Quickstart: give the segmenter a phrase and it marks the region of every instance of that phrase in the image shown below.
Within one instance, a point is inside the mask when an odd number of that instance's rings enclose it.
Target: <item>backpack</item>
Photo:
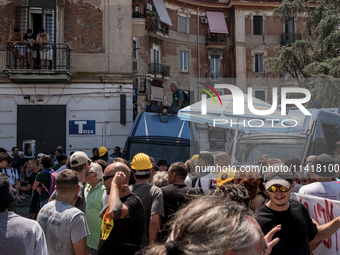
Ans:
[[[184,98],[183,102],[185,107],[190,105],[189,98],[188,94],[186,92],[182,91],[179,89],[177,90],[180,91],[183,93]],[[177,96],[178,98],[178,95]]]
[[[45,184],[41,183],[44,188],[49,195],[50,195],[55,191],[55,187],[56,183],[55,178],[57,174],[57,172],[51,169],[52,170],[48,170],[46,169],[41,172],[44,172],[49,173],[50,175],[50,186],[48,190],[47,189],[44,185]]]

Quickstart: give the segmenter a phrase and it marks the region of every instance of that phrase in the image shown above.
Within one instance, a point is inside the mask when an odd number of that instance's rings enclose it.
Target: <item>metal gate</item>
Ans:
[[[60,145],[65,149],[66,141],[66,105],[35,105],[31,106],[23,105],[17,105],[17,143],[20,148],[24,140],[35,140],[36,142],[35,153],[37,154],[42,152],[47,154],[52,152],[54,153],[57,146]]]

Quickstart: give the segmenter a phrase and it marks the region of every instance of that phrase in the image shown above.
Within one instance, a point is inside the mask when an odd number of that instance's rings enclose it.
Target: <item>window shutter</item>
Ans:
[[[179,25],[179,32],[186,33],[187,33],[187,18],[182,16],[179,16],[179,22],[180,20]]]
[[[253,34],[256,35],[263,35],[263,17],[261,16],[253,16]]]

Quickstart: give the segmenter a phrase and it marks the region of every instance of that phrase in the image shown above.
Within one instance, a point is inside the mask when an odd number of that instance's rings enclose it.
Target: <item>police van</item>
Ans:
[[[257,133],[245,132],[239,135],[237,141],[235,155],[235,165],[249,164],[252,165],[258,164],[258,160],[260,156],[265,154],[272,158],[279,158],[284,162],[286,159],[297,158],[304,162],[308,155],[331,154],[334,149],[335,143],[340,140],[340,108],[330,108],[328,109],[307,109],[312,115],[305,115],[299,110],[292,110],[288,111],[288,116],[297,121],[298,125],[302,128],[299,132],[287,133],[277,133],[273,132],[269,133]],[[232,155],[232,145],[229,150],[230,155]]]
[[[125,144],[124,151],[124,158],[129,161],[138,153],[142,152],[154,158],[156,163],[163,158],[169,164],[176,162],[184,162],[193,155],[199,153],[199,147],[195,128],[194,124],[187,121],[180,120],[177,116],[178,107],[170,106],[151,106],[151,110],[147,112],[142,112],[137,115],[130,133]]]

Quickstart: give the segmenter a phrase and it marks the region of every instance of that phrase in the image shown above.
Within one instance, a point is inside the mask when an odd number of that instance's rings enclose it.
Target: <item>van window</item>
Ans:
[[[339,127],[336,125],[330,123],[326,123],[321,121],[322,126],[326,142],[327,148],[328,151],[321,152],[327,154],[332,152],[334,149],[335,143],[338,141],[340,141],[339,132]]]
[[[138,143],[132,142],[130,145],[129,157],[130,161],[136,154],[142,152],[154,158],[156,163],[160,160],[163,159],[170,163],[173,162],[186,162],[186,160],[190,158],[190,146],[186,146],[180,145],[182,146],[168,145],[162,145],[151,143],[150,144],[144,143]]]

